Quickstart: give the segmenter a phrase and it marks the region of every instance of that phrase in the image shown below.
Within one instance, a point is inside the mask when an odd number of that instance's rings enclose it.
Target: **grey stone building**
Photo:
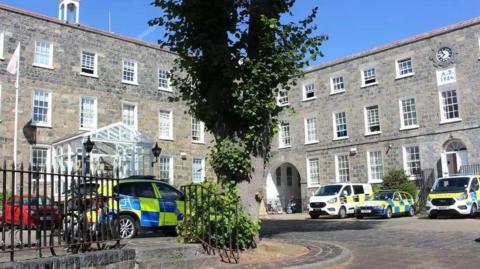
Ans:
[[[267,199],[280,199],[285,204],[290,197],[300,198],[306,203],[314,190],[321,184],[336,182],[381,182],[383,174],[390,169],[404,169],[412,180],[418,178],[422,171],[434,172],[438,176],[458,173],[461,167],[480,163],[480,90],[480,19],[477,18],[369,50],[335,61],[308,68],[305,77],[298,81],[298,86],[288,93],[279,95],[279,104],[290,106],[296,111],[292,114],[285,113],[279,135],[275,140],[274,152],[266,185]]]
[[[211,138],[204,130],[204,125],[187,114],[184,104],[168,102],[168,98],[175,94],[175,89],[170,86],[167,75],[176,56],[171,52],[156,45],[84,26],[79,23],[79,0],[61,0],[59,4],[59,19],[52,18],[0,4],[0,69],[4,71],[19,42],[21,46],[18,119],[18,138],[17,163],[32,164],[33,168],[60,171],[78,171],[86,168],[82,143],[90,137],[95,144],[90,160],[90,168],[94,171],[111,172],[119,168],[121,176],[152,173],[177,185],[198,181],[212,175],[206,160],[207,143]],[[0,159],[10,163],[14,160],[15,76],[2,71],[0,75]],[[156,142],[162,149],[161,156],[154,165],[151,150]]]

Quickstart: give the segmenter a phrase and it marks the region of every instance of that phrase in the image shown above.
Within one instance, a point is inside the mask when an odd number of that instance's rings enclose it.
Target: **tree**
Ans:
[[[150,25],[160,25],[167,31],[161,44],[167,46],[178,55],[175,66],[170,75],[173,86],[177,88],[180,94],[172,100],[185,102],[189,108],[189,113],[204,122],[206,127],[213,135],[215,140],[211,152],[210,161],[219,181],[232,180],[238,183],[241,193],[242,203],[251,215],[257,216],[259,203],[255,194],[262,193],[264,186],[265,168],[270,152],[271,140],[277,129],[279,122],[278,116],[283,108],[277,106],[276,99],[279,90],[289,90],[303,74],[302,69],[323,53],[319,49],[326,36],[314,36],[316,27],[313,23],[317,13],[316,7],[306,19],[296,22],[283,22],[283,18],[290,14],[295,0],[157,0],[152,4],[162,9],[164,16],[150,20]]]

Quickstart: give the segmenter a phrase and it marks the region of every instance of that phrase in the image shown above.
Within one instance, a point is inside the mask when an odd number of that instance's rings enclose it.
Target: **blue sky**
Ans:
[[[315,63],[320,63],[338,58],[413,35],[428,31],[480,15],[480,1],[476,0],[370,0],[366,1],[356,0],[298,0],[293,10],[295,18],[300,19],[307,15],[310,9],[315,6],[319,6],[319,16],[316,22],[319,27],[319,33],[327,34],[330,38],[322,47],[325,56]],[[154,42],[161,37],[161,29],[150,29],[147,24],[148,20],[160,15],[160,10],[150,5],[151,0],[81,0],[80,17],[81,23],[93,27],[108,30],[108,13],[111,12],[112,20],[112,31],[116,33],[139,38]],[[2,3],[56,17],[58,0],[0,0]]]

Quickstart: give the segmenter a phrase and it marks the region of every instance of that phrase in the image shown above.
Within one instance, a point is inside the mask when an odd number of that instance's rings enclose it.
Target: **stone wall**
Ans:
[[[80,26],[68,24],[40,16],[31,16],[26,13],[17,13],[2,7],[0,11],[0,31],[5,33],[4,52],[5,60],[0,60],[0,70],[5,68],[18,43],[21,42],[21,67],[19,121],[19,160],[25,163],[29,162],[31,145],[50,145],[55,141],[79,133],[79,118],[80,96],[87,95],[97,98],[98,116],[97,124],[98,128],[121,121],[121,106],[124,101],[136,103],[138,113],[138,130],[154,142],[158,141],[163,154],[174,157],[174,180],[176,185],[191,182],[192,157],[206,157],[207,149],[206,144],[193,144],[191,138],[191,118],[186,112],[185,104],[168,102],[168,98],[176,94],[175,89],[171,92],[158,90],[158,68],[171,69],[176,55],[155,45],[132,41],[121,37]],[[11,161],[13,152],[14,104],[15,97],[14,76],[0,73],[0,80],[3,88],[1,97],[0,150],[0,159]],[[51,128],[34,127],[30,125],[32,118],[32,93],[36,88],[52,92],[53,111]],[[45,40],[53,43],[53,69],[32,66],[36,40]],[[98,54],[98,78],[80,75],[80,60],[82,50],[94,52]],[[173,140],[159,140],[159,118],[158,114],[160,109],[173,110]],[[122,61],[125,58],[138,61],[138,85],[122,84]],[[184,161],[180,156],[180,152],[186,152],[188,157]],[[210,141],[212,137],[206,134],[205,141]],[[206,176],[212,176],[212,172],[208,168]]]
[[[480,163],[480,128],[478,116],[480,112],[480,75],[479,46],[480,20],[476,19],[459,24],[372,50],[332,63],[309,68],[305,77],[298,81],[298,85],[289,92],[289,102],[295,113],[285,113],[281,118],[290,123],[292,147],[282,149],[278,149],[278,136],[274,140],[274,151],[269,171],[274,179],[275,168],[287,162],[294,164],[299,171],[302,179],[302,198],[306,201],[317,186],[312,186],[307,182],[306,159],[312,157],[318,157],[320,161],[320,184],[336,181],[335,154],[349,154],[350,181],[355,182],[368,182],[367,151],[380,150],[382,154],[384,169],[404,169],[403,145],[420,145],[420,156],[422,168],[441,168],[440,158],[447,142],[453,139],[460,139],[467,147],[469,164]],[[448,123],[441,123],[439,91],[448,88],[456,89],[460,106],[460,121]],[[415,97],[419,128],[401,131],[399,99],[405,97]],[[364,108],[371,105],[379,105],[381,133],[374,135],[366,135]],[[346,111],[348,139],[334,140],[332,112]],[[316,116],[319,143],[305,145],[304,118]],[[396,78],[396,61],[408,57],[412,58],[414,75],[403,78]],[[436,71],[453,67],[456,72],[456,82],[441,86],[437,85]],[[361,70],[369,67],[376,67],[378,85],[365,87],[361,86]],[[451,47],[455,55],[452,61],[442,66],[434,59],[436,51],[445,46]],[[345,93],[331,94],[330,78],[343,75],[346,88]],[[314,82],[316,90],[316,99],[303,102],[302,87],[305,82]],[[357,153],[350,154],[355,148]]]

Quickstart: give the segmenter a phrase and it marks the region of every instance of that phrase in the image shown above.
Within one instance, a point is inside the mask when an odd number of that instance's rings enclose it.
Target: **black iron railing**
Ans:
[[[239,201],[234,201],[226,202],[228,200],[224,194],[213,191],[202,185],[193,184],[180,187],[185,196],[185,204],[183,224],[183,235],[185,242],[200,242],[209,255],[219,255],[224,262],[235,263],[239,263],[239,238],[238,217]],[[225,210],[230,211],[231,214],[226,214]]]
[[[6,161],[0,169],[1,203],[1,232],[0,255],[9,254],[11,262],[15,260],[15,253],[29,250],[41,257],[43,251],[49,249],[52,255],[56,255],[58,250],[65,250],[73,252],[102,249],[119,245],[119,228],[117,217],[119,210],[118,188],[113,187],[118,185],[118,180],[102,174],[84,176],[73,173],[50,173],[45,170],[35,171],[29,166],[26,170],[23,165],[7,167]]]

